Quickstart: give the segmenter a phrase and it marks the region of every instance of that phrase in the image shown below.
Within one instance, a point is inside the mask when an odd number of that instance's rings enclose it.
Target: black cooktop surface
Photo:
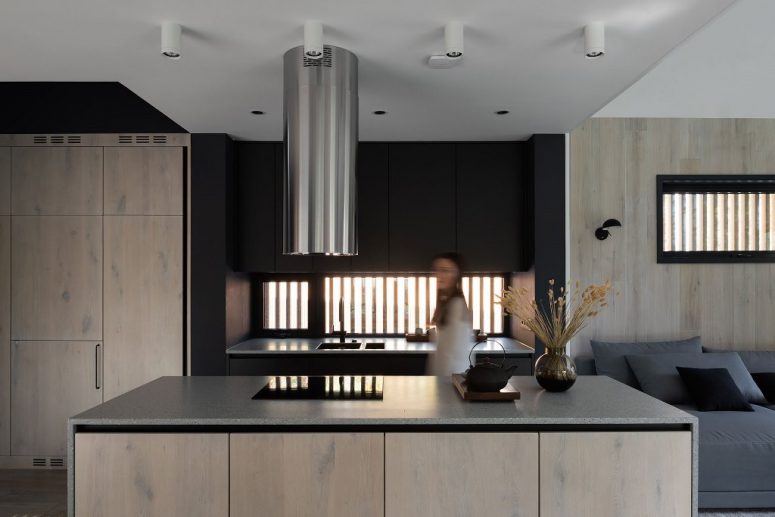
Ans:
[[[331,375],[333,376],[280,376],[270,377],[269,383],[251,398],[257,400],[379,400],[383,399],[383,376],[376,376]]]

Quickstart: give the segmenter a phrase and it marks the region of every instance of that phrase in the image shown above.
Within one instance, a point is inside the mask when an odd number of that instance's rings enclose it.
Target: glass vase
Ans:
[[[569,356],[564,353],[564,348],[547,348],[545,353],[537,360],[535,367],[535,376],[538,384],[546,390],[552,392],[560,392],[568,390],[576,381],[577,376],[575,363]]]

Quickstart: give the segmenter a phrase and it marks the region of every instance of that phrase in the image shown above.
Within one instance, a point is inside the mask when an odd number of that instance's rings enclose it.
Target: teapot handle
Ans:
[[[494,339],[488,339],[488,340],[477,342],[471,349],[469,353],[469,365],[472,369],[475,365],[472,363],[471,356],[475,349],[479,344],[491,342],[498,344],[502,350],[503,356],[500,366],[501,368],[505,363],[506,357],[506,353],[505,348],[500,342]]]

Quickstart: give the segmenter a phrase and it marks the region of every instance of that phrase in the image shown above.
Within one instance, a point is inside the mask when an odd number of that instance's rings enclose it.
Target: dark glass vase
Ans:
[[[537,360],[535,367],[535,376],[538,384],[546,390],[552,392],[560,392],[568,390],[576,381],[577,376],[575,363],[569,356],[565,354],[563,349],[555,349],[547,348],[545,353]]]

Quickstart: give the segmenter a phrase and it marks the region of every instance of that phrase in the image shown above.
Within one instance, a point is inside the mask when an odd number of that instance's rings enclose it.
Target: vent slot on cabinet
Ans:
[[[131,144],[132,142],[132,136],[130,135],[119,135],[118,139],[118,143],[121,144]]]
[[[70,144],[80,144],[81,142],[81,137],[77,135],[71,135],[67,137],[67,143]]]
[[[332,67],[332,52],[330,47],[324,46],[323,56],[319,59],[311,59],[305,56],[303,59],[303,67],[325,67],[329,68]]]
[[[150,142],[150,137],[147,135],[139,135],[135,137],[135,143],[140,144],[146,144]]]
[[[54,136],[50,136],[49,141],[50,139],[50,143],[55,144],[63,144],[64,142],[64,136],[60,135],[56,135]]]
[[[62,458],[50,458],[49,463],[50,467],[63,467],[64,465],[64,459]]]
[[[34,136],[33,139],[33,143],[36,144],[46,144],[47,142],[47,137],[45,136]]]
[[[32,466],[35,467],[46,467],[47,463],[45,458],[33,458],[32,461]]]
[[[164,135],[153,135],[153,143],[156,144],[166,144],[167,142],[167,137]]]

